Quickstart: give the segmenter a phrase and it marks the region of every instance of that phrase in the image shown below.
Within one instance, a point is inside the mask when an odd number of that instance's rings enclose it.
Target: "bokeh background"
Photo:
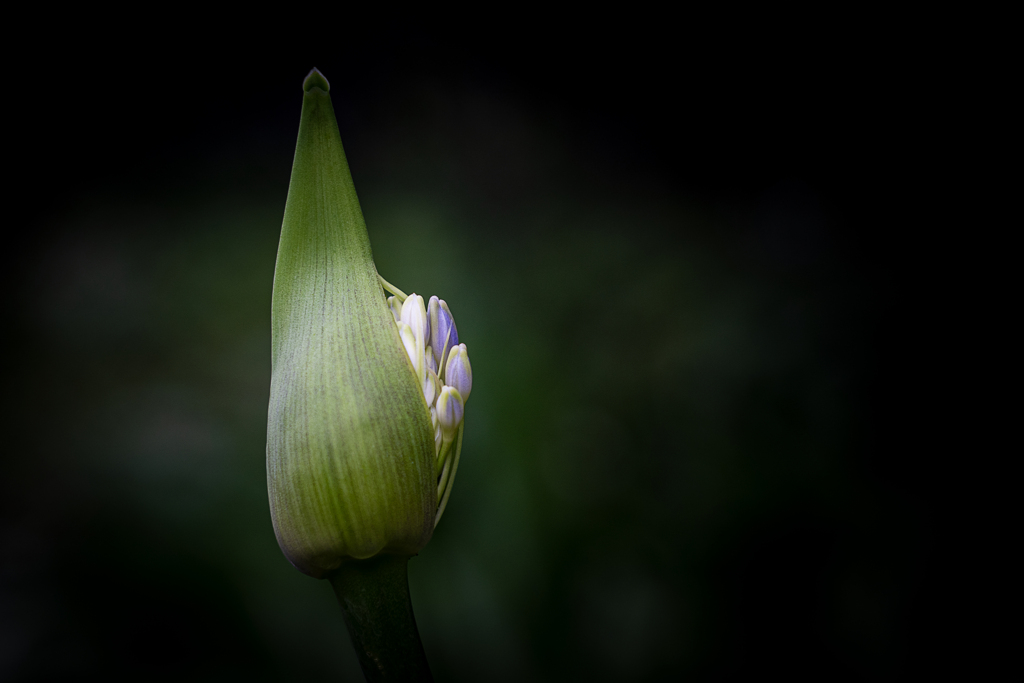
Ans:
[[[362,679],[330,586],[294,571],[276,546],[268,509],[264,457],[270,370],[270,300],[276,251],[306,71],[315,64],[327,77],[380,273],[405,290],[447,299],[471,354],[475,380],[457,486],[432,543],[409,565],[412,596],[425,647],[438,680],[745,680],[768,673],[819,680],[902,679],[920,654],[929,604],[922,592],[935,525],[902,424],[891,253],[901,239],[885,209],[899,174],[880,102],[887,86],[869,67],[821,47],[748,54],[688,51],[671,41],[566,42],[448,44],[408,27],[386,41],[161,57],[140,38],[141,59],[95,49],[45,60],[15,83],[18,121],[7,159],[19,168],[4,277],[7,356],[0,517],[0,679],[18,681],[83,679],[306,681]]]

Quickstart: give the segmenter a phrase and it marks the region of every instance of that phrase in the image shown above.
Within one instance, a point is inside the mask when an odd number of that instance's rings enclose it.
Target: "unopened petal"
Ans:
[[[402,305],[395,296],[389,296],[387,299],[388,307],[397,323],[401,320],[401,311]]]
[[[472,387],[472,371],[468,356],[466,344],[461,344],[450,351],[445,371],[445,384],[456,388],[462,396],[464,402],[468,400]]]
[[[437,413],[438,419],[447,440],[453,435],[462,421],[464,412],[464,402],[458,390],[449,386],[444,386],[437,400]]]
[[[424,348],[429,342],[427,338],[429,333],[427,318],[423,298],[414,293],[408,296],[402,305],[401,316],[401,321],[406,323],[411,327],[417,338],[421,340]]]

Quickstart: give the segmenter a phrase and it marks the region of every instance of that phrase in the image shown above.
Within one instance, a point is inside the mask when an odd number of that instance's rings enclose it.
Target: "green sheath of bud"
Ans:
[[[365,559],[380,554],[414,556],[431,538],[437,505],[433,431],[428,407],[409,363],[378,278],[365,225],[341,141],[326,79],[314,68],[305,81],[300,125],[277,257],[272,306],[272,376],[268,423],[267,466],[269,498],[276,536],[285,555],[301,572],[322,578],[350,559]]]

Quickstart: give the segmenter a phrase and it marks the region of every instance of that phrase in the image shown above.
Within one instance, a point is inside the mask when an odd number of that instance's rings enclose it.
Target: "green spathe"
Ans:
[[[437,505],[433,433],[429,411],[382,293],[362,215],[340,137],[326,79],[315,69],[306,77],[300,126],[277,258],[272,307],[272,376],[268,423],[267,467],[270,504],[277,540],[288,559],[303,572],[321,579],[348,559],[365,559],[379,554],[414,555],[431,539]]]

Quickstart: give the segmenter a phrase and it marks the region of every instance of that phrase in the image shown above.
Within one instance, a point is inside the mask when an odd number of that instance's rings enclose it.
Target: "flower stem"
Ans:
[[[450,456],[451,466],[451,470],[446,476],[446,481],[435,518],[435,528],[441,517],[447,504],[457,470],[462,446],[462,440],[465,421],[463,421],[458,430],[457,442],[454,448],[454,455]]]
[[[396,296],[399,302],[404,302],[407,297],[407,295],[399,289],[390,283],[378,274],[378,278],[383,288],[387,291]]]
[[[415,622],[408,586],[408,557],[381,555],[367,560],[353,560],[345,563],[329,578],[340,605],[365,677],[368,683],[403,681],[416,682],[433,680]]]

